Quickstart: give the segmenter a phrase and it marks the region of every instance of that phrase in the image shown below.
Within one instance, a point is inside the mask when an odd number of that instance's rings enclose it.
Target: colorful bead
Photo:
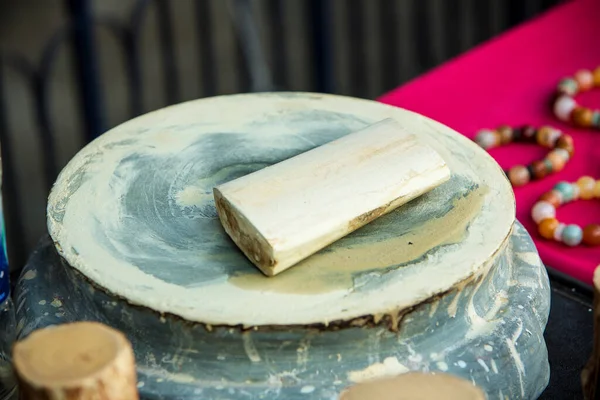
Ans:
[[[548,140],[549,146],[547,146],[551,148],[555,147],[556,144],[558,139],[562,136],[562,132],[557,129],[551,128],[551,131],[550,136]]]
[[[544,201],[550,203],[553,207],[557,208],[561,205],[562,199],[560,192],[558,192],[553,190],[551,191],[546,193],[541,196],[539,200]]]
[[[589,224],[584,228],[583,233],[583,243],[589,246],[596,246],[600,245],[600,225],[596,224]]]
[[[566,150],[568,153],[570,158],[572,158],[574,151],[574,143],[572,137],[568,135],[563,135],[557,140],[556,145],[558,148]]]
[[[553,239],[554,235],[554,233],[559,224],[558,220],[554,218],[547,218],[543,220],[539,224],[538,228],[539,234],[543,237],[547,239]]]
[[[594,197],[596,198],[600,198],[600,181],[597,181],[594,188]]]
[[[525,185],[529,182],[531,177],[529,172],[527,168],[521,165],[516,165],[509,169],[508,173],[508,177],[510,181],[513,186],[517,187]]]
[[[522,141],[523,141],[524,137],[523,136],[523,128],[521,127],[517,127],[513,128],[513,141],[517,142]]]
[[[537,180],[538,179],[542,179],[547,175],[546,164],[542,161],[534,161],[531,165],[532,177]]]
[[[596,68],[595,68],[592,74],[593,75],[594,85],[600,87],[600,66]]]
[[[571,119],[577,126],[586,128],[592,126],[592,119],[593,113],[590,109],[583,107],[576,107],[573,111],[571,115]]]
[[[563,202],[568,202],[572,200],[573,196],[573,187],[570,183],[566,182],[560,182],[554,186],[554,190],[560,192],[563,200]]]
[[[573,98],[566,96],[560,96],[554,104],[554,114],[561,120],[567,122],[569,120],[571,113],[576,106],[576,102]]]
[[[564,78],[559,82],[558,87],[558,92],[566,94],[572,96],[576,94],[577,93],[579,89],[578,84],[575,79],[571,78]]]
[[[578,200],[580,195],[580,187],[575,184],[572,185],[573,190],[573,194],[571,200],[571,201]]]
[[[591,122],[592,126],[597,127],[595,128],[600,128],[600,111],[597,110],[592,113],[592,120]]]
[[[595,179],[589,176],[585,176],[578,179],[577,184],[578,189],[579,187],[580,195],[581,199],[588,200],[594,198],[594,190],[596,183]]]
[[[539,129],[538,130],[536,136],[536,140],[539,145],[546,147],[553,147],[553,144],[551,142],[554,130],[550,127],[546,126],[544,126]]]
[[[559,223],[554,232],[554,240],[557,241],[561,241],[563,232],[566,227],[567,226],[563,223]]]
[[[535,139],[536,134],[536,130],[533,126],[527,125],[522,128],[521,133],[523,139]]]
[[[546,168],[546,173],[549,174],[553,172],[554,172],[552,163],[549,159],[545,158],[543,161],[544,164]]]
[[[476,143],[481,147],[486,150],[498,146],[499,142],[499,136],[496,132],[489,130],[482,130],[477,133],[475,139]]]
[[[583,236],[582,229],[578,225],[570,224],[565,227],[563,231],[561,236],[562,242],[569,246],[576,246],[580,244],[582,240]]]
[[[549,218],[555,218],[556,214],[556,210],[554,206],[547,202],[543,201],[539,201],[533,206],[531,214],[532,218],[535,222],[539,224],[543,220]]]
[[[564,158],[554,150],[548,154],[546,159],[551,163],[553,171],[555,172],[559,172],[564,168],[565,164]]]
[[[552,189],[549,193],[554,193],[557,197],[558,195],[559,201],[560,199],[560,204],[563,204],[565,201],[562,195],[562,193],[556,190]]]
[[[565,163],[570,160],[570,155],[568,151],[564,149],[560,148],[556,148],[551,152],[555,153],[562,158]]]
[[[526,166],[526,168],[528,172],[530,179],[531,180],[532,180],[536,179],[534,173],[533,168],[531,164],[530,164]]]
[[[586,91],[592,88],[594,84],[594,80],[592,72],[588,70],[581,70],[577,72],[576,73],[574,77],[576,81],[580,91]]]
[[[506,125],[499,126],[496,130],[500,136],[500,141],[502,145],[512,142],[513,138],[513,130],[510,126]]]

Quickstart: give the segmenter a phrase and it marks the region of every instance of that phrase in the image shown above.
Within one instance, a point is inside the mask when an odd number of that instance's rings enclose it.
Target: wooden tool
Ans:
[[[485,400],[486,396],[481,390],[468,381],[453,375],[442,373],[432,373],[410,372],[398,376],[378,379],[353,386],[343,391],[340,396],[339,400],[369,400],[373,399],[382,400],[436,400],[440,399],[449,400]]]
[[[138,398],[134,355],[130,343],[122,333],[99,323],[91,322],[80,322],[51,327],[36,331],[14,346],[13,359],[19,382],[22,399],[27,400],[134,400]]]
[[[274,165],[226,183],[214,188],[215,203],[222,224],[228,234],[249,259],[267,276],[274,276],[321,249],[370,222],[434,188],[449,179],[450,172],[444,160],[435,150],[419,141],[391,118]]]

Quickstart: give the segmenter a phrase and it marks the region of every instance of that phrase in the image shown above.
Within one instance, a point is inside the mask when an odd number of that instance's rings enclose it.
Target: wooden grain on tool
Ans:
[[[224,229],[246,256],[267,276],[274,276],[339,239],[381,216],[434,188],[449,179],[450,172],[444,160],[433,148],[421,142],[394,120],[388,119],[274,165],[213,188],[218,214]]]

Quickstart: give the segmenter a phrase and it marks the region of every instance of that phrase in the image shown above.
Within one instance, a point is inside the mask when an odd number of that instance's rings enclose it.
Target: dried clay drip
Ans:
[[[14,346],[14,361],[23,400],[138,400],[136,380],[135,360],[131,345],[123,334],[99,323],[83,322],[48,328],[34,332],[28,337]]]
[[[439,373],[434,374],[415,372],[411,372],[394,377],[379,379],[355,385],[343,391],[340,396],[339,400],[370,400],[374,399],[383,400],[436,400],[440,399],[451,400],[486,400],[484,393],[470,382],[452,375]]]
[[[593,330],[593,347],[592,354],[581,374],[582,385],[583,389],[584,399],[588,400],[595,399],[598,391],[597,389],[600,367],[600,266],[594,271],[593,286],[594,291],[593,310],[594,327]]]

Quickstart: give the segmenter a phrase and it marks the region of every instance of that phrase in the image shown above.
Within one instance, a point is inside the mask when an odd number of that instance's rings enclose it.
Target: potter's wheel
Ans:
[[[159,399],[198,394],[228,398],[331,398],[349,383],[415,369],[438,370],[460,374],[480,384],[490,396],[529,397],[540,392],[547,382],[547,360],[542,335],[549,307],[547,278],[529,238],[519,225],[514,225],[515,211],[511,187],[496,163],[481,149],[451,129],[414,113],[373,102],[335,96],[287,93],[226,96],[181,104],[139,117],[108,132],[79,152],[62,172],[49,198],[48,229],[57,249],[44,240],[28,268],[36,273],[18,283],[21,291],[38,280],[38,273],[51,281],[65,281],[37,297],[25,294],[22,300],[36,317],[24,316],[21,335],[52,320],[99,319],[125,331],[135,345],[142,392]],[[244,258],[221,229],[212,201],[212,187],[292,156],[388,117],[395,119],[442,154],[452,171],[452,180],[339,241],[278,277],[266,278]],[[42,311],[57,295],[66,296],[49,316]],[[45,263],[46,274],[38,270]]]

